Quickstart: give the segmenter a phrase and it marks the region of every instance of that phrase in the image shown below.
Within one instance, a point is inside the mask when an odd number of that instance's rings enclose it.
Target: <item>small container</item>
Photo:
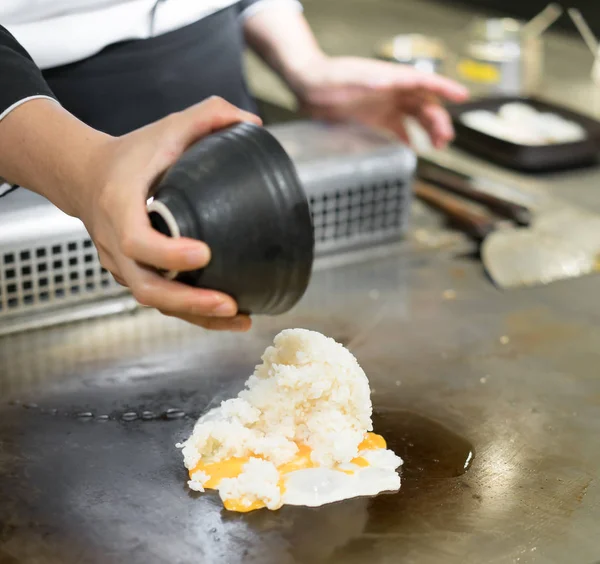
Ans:
[[[206,242],[211,249],[211,261],[205,268],[189,272],[168,272],[165,276],[193,286],[217,290],[232,296],[237,301],[240,313],[278,315],[292,308],[305,293],[311,274],[314,251],[314,235],[309,203],[291,160],[279,143],[265,128],[243,122],[197,141],[161,178],[148,209],[151,225],[161,233],[174,237],[188,237]]]
[[[467,40],[457,62],[457,76],[477,95],[495,94],[510,95],[528,95],[534,93],[539,85],[543,64],[543,44],[541,36],[525,32],[524,22],[508,18],[476,18],[467,29]]]
[[[376,52],[376,56],[381,59],[409,65],[426,72],[435,73],[442,73],[444,69],[444,64],[446,60],[446,48],[443,42],[438,38],[426,36],[418,34],[409,34],[405,35],[397,35],[381,43]]]

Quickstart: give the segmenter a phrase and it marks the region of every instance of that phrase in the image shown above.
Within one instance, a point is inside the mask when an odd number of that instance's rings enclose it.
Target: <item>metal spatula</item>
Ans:
[[[520,229],[497,230],[484,240],[481,247],[481,257],[489,275],[500,288],[507,288],[544,284],[563,279],[574,278],[589,274],[599,269],[600,247],[600,217],[580,209],[569,207],[562,207],[556,211],[543,214],[531,229]]]
[[[505,224],[496,217],[479,209],[473,209],[466,201],[420,180],[414,187],[417,196],[446,214],[459,228],[479,242],[482,261],[490,277],[498,287],[507,288],[545,284],[562,279],[578,277],[594,272],[599,267],[600,245],[600,217],[576,208],[564,206],[560,201],[542,212],[532,228],[516,228],[511,224]]]

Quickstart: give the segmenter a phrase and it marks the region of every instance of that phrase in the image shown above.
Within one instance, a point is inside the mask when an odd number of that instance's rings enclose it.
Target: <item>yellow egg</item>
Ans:
[[[226,478],[235,478],[240,475],[251,457],[260,457],[250,452],[248,456],[231,458],[216,462],[205,463],[201,460],[189,473],[191,478],[196,472],[202,472],[210,477],[204,484],[205,489],[216,489],[221,481]],[[294,472],[318,467],[311,459],[312,450],[306,445],[298,444],[298,451],[292,460],[277,467],[280,477],[278,485],[282,494],[285,492],[285,477]],[[247,499],[241,498],[239,499],[228,499],[224,501],[225,508],[231,511],[242,512],[247,512],[266,507],[262,501],[251,501]],[[367,433],[358,447],[358,452],[373,450],[386,449],[386,442],[383,437],[374,433]],[[353,458],[350,463],[360,468],[368,468],[369,462],[362,456]],[[354,474],[353,470],[338,468],[332,469],[347,475]]]

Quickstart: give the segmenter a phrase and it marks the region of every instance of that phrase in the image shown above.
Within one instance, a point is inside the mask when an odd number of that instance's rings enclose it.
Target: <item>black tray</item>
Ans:
[[[482,98],[461,104],[452,105],[448,108],[454,124],[456,134],[455,145],[504,166],[528,172],[543,172],[589,165],[598,162],[600,150],[600,122],[570,110],[533,97],[503,97]],[[582,126],[587,134],[586,139],[576,142],[538,146],[531,146],[518,144],[499,139],[468,127],[460,120],[461,114],[474,110],[497,111],[502,105],[511,102],[523,102],[540,111],[555,113]]]

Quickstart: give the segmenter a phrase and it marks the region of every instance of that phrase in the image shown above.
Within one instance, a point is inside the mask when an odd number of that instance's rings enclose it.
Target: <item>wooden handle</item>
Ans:
[[[458,198],[442,190],[424,182],[420,181],[415,183],[414,189],[416,196],[443,212],[461,228],[465,232],[480,241],[496,229],[496,219],[489,215],[473,209],[467,204],[463,202]]]
[[[479,190],[473,186],[473,180],[469,177],[459,172],[448,169],[436,163],[426,162],[419,169],[419,177],[429,182],[440,184],[443,188],[474,201],[481,203],[497,214],[513,221],[519,225],[526,227],[530,225],[532,221],[532,215],[530,211],[527,207],[491,194]]]

